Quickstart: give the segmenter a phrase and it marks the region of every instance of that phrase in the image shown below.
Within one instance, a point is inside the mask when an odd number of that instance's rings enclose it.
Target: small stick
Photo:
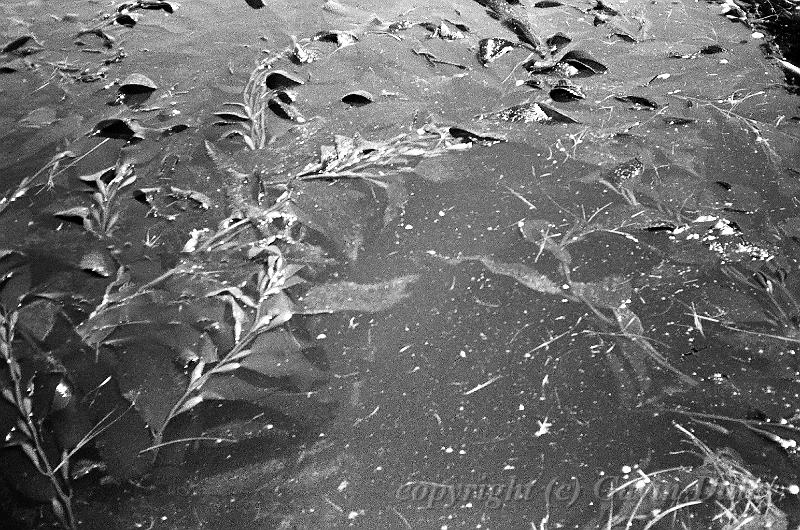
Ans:
[[[462,395],[466,396],[474,393],[490,385],[503,377],[502,375],[498,375],[485,382],[480,384],[473,388],[463,393]]]
[[[505,188],[516,197],[525,204],[530,208],[528,209],[536,209],[536,206],[533,204],[518,192],[510,187],[506,185],[504,185]]]

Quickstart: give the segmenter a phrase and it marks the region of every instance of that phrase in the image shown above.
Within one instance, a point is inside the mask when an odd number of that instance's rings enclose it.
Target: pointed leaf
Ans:
[[[199,360],[193,369],[190,375],[190,385],[194,384],[203,374],[203,371],[205,367],[206,363],[204,360]]]
[[[200,403],[204,400],[204,397],[201,393],[188,399],[177,411],[176,416],[190,410]]]

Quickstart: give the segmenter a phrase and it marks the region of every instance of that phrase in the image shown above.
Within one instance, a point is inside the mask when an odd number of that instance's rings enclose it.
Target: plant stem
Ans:
[[[68,458],[66,454],[57,468],[53,468],[44,447],[39,428],[34,422],[31,409],[30,398],[23,393],[22,387],[21,372],[18,364],[12,353],[12,345],[14,337],[16,318],[16,311],[8,314],[0,309],[0,318],[2,318],[2,326],[0,338],[0,350],[5,358],[13,388],[13,399],[20,419],[26,427],[28,439],[31,443],[34,451],[33,455],[26,453],[38,471],[48,478],[56,494],[53,500],[55,514],[66,528],[72,529],[76,526],[71,502],[72,493],[66,475],[61,480],[57,473]],[[60,506],[60,510],[55,510],[56,503]]]

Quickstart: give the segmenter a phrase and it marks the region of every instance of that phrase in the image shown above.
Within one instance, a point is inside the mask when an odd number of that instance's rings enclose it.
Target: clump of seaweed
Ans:
[[[73,493],[71,483],[72,472],[71,463],[73,456],[103,433],[121,417],[112,418],[115,410],[106,415],[84,433],[75,444],[67,447],[58,447],[46,425],[49,414],[57,409],[56,402],[67,403],[74,397],[71,385],[63,378],[52,390],[49,409],[42,408],[43,394],[49,391],[47,386],[37,383],[37,371],[32,371],[20,363],[21,355],[16,351],[19,344],[17,332],[28,341],[33,340],[27,328],[18,329],[18,325],[36,313],[36,296],[27,293],[19,297],[16,308],[9,309],[0,303],[0,358],[4,367],[0,372],[0,395],[12,410],[12,417],[16,416],[9,431],[5,433],[0,448],[6,451],[18,449],[48,484],[46,490],[52,512],[62,527],[71,529],[76,527],[76,521],[73,511]],[[0,290],[4,287],[15,273],[11,271],[0,277]],[[31,321],[26,326],[36,326]]]
[[[171,421],[179,415],[190,410],[207,399],[219,399],[219,395],[213,392],[206,392],[205,386],[212,378],[244,368],[255,369],[260,367],[255,354],[259,353],[250,347],[257,337],[281,326],[290,320],[293,315],[291,303],[282,291],[305,281],[297,275],[302,266],[287,264],[277,247],[269,247],[267,263],[258,273],[256,284],[258,296],[254,299],[234,288],[228,288],[223,291],[229,303],[235,319],[234,337],[235,343],[228,352],[209,362],[198,357],[189,375],[188,385],[183,394],[173,405],[163,420],[163,424],[155,428],[153,449],[157,450],[162,444],[164,434]],[[254,312],[252,316],[248,314],[243,305]]]
[[[92,174],[79,177],[81,181],[87,183],[91,188],[92,205],[88,206],[79,206],[60,211],[55,213],[56,217],[80,219],[85,229],[91,233],[102,239],[111,237],[116,229],[121,215],[120,193],[136,181],[133,165],[120,160],[117,165],[104,169]]]
[[[298,389],[308,400],[316,385],[327,378],[326,372],[307,355],[314,346],[296,335],[299,324],[288,325],[295,315],[351,311],[374,312],[386,310],[406,297],[405,291],[417,276],[401,277],[375,284],[323,283],[304,289],[308,280],[299,275],[306,265],[288,261],[276,244],[252,248],[247,260],[238,261],[219,278],[219,270],[209,271],[201,256],[191,256],[157,278],[136,288],[131,282],[129,272],[121,267],[97,309],[76,329],[86,345],[116,355],[113,349],[152,344],[154,340],[167,340],[171,355],[145,352],[142,359],[131,359],[123,352],[116,358],[118,363],[148,363],[154,378],[148,379],[122,368],[117,376],[123,395],[150,427],[151,443],[138,454],[149,454],[155,460],[161,447],[205,440],[217,443],[239,441],[215,436],[181,437],[182,427],[174,427],[177,418],[210,401],[242,401],[269,406],[277,399],[295,396]],[[173,332],[166,339],[158,325],[167,319]],[[306,293],[298,299],[294,287]]]
[[[32,397],[34,389],[33,380],[24,381],[22,370],[12,350],[19,313],[0,308],[0,354],[6,366],[7,373],[2,382],[2,396],[17,412],[17,422],[4,437],[3,448],[18,446],[38,472],[47,478],[52,488],[51,507],[55,516],[65,528],[75,528],[76,524],[72,508],[72,492],[69,479],[68,455],[66,451],[59,457],[53,458],[46,450],[40,424],[34,419]]]
[[[242,94],[243,102],[223,102],[224,109],[213,114],[222,120],[218,125],[232,125],[235,127],[224,135],[227,139],[238,135],[251,150],[263,149],[272,139],[268,125],[268,111],[272,109],[277,115],[300,123],[305,122],[294,109],[292,105],[294,97],[290,89],[304,83],[293,75],[280,70],[272,70],[272,65],[280,56],[268,58],[258,64],[251,72]]]
[[[351,137],[336,135],[334,139],[334,145],[323,145],[321,149],[320,160],[306,165],[296,177],[301,180],[343,178],[361,178],[383,187],[382,181],[386,179],[385,175],[379,172],[377,168],[411,171],[408,168],[415,159],[441,156],[447,152],[471,147],[471,142],[465,143],[451,134],[449,128],[441,128],[434,125],[430,125],[411,134],[403,133],[385,140],[368,141],[357,135]]]
[[[696,524],[698,516],[704,518],[708,528],[723,530],[750,528],[786,528],[787,517],[774,503],[782,495],[781,489],[775,482],[756,477],[745,465],[737,453],[728,448],[713,450],[685,427],[676,423],[675,427],[686,436],[692,448],[689,452],[702,459],[702,463],[694,467],[682,466],[647,472],[637,469],[636,475],[606,492],[606,513],[596,525],[607,529],[630,528],[637,522],[646,530],[670,521],[671,527],[678,527],[693,520]]]
[[[653,345],[653,341],[647,337],[641,319],[630,307],[634,289],[628,279],[612,275],[595,282],[580,282],[572,277],[572,257],[569,247],[597,233],[608,233],[618,235],[639,243],[638,239],[626,231],[637,222],[631,217],[621,216],[611,222],[596,219],[607,207],[603,207],[590,214],[580,216],[561,208],[575,219],[567,229],[541,219],[519,221],[518,226],[523,239],[539,248],[533,263],[538,262],[542,253],[547,252],[557,261],[561,279],[557,280],[529,265],[520,263],[504,263],[487,256],[467,256],[449,257],[430,254],[454,265],[467,261],[478,261],[493,273],[511,278],[531,290],[582,304],[591,311],[599,328],[585,331],[601,338],[599,345],[619,382],[624,402],[633,404],[637,400],[627,389],[631,386],[627,375],[622,369],[622,358],[627,360],[634,372],[639,385],[640,394],[650,388],[650,378],[646,360],[654,362],[657,367],[669,371],[685,385],[695,386],[697,381],[679,370]],[[613,342],[609,345],[603,337],[613,337]]]
[[[719,325],[723,328],[737,333],[744,337],[749,336],[754,337],[758,340],[774,340],[791,343],[800,343],[800,302],[786,284],[787,273],[785,269],[770,264],[761,270],[753,271],[749,274],[733,266],[722,267],[723,274],[735,282],[748,288],[764,311],[764,321],[759,323],[751,323],[735,322],[726,311],[720,310],[712,315],[707,312],[698,312],[695,307],[689,314],[693,319],[695,329],[703,333],[703,322],[711,322]],[[762,329],[768,326],[768,330]]]

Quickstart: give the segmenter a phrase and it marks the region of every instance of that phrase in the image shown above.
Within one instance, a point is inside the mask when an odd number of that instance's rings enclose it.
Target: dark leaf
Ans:
[[[560,61],[568,64],[582,71],[593,74],[601,74],[607,72],[607,67],[598,61],[587,52],[582,50],[572,50],[563,55]]]
[[[166,137],[185,131],[190,127],[186,124],[177,124],[161,129],[160,137]]]
[[[620,30],[616,30],[611,34],[625,41],[630,43],[634,43],[638,42],[637,38],[624,31]]]
[[[78,176],[78,179],[90,185],[95,188],[97,188],[101,185],[97,183],[100,182],[107,185],[116,175],[116,166],[111,166],[90,174]]]
[[[290,89],[304,84],[303,80],[296,76],[283,70],[272,70],[266,77],[264,82],[265,82],[266,87],[272,90]]]
[[[453,126],[448,129],[450,135],[467,143],[479,143],[485,145],[493,145],[500,142],[504,142],[507,140],[502,136],[487,132],[473,130],[457,126]]]
[[[130,13],[117,13],[113,19],[115,24],[130,28],[134,27],[138,21],[138,15]]]
[[[625,95],[623,96],[613,96],[619,101],[633,103],[633,104],[655,110],[662,106],[650,99],[646,97],[633,95]]]
[[[723,322],[729,322],[755,324],[770,324],[771,320],[758,300],[744,293],[738,292],[716,285],[709,285],[704,287],[704,294],[693,301],[693,309],[699,316],[709,316],[713,318],[717,318]]]
[[[732,189],[732,185],[724,181],[718,180],[714,182],[721,187],[726,191],[731,191]]]
[[[610,2],[602,0],[598,0],[594,8],[592,9],[602,14],[610,16],[615,16],[619,15],[619,8],[611,4]]]
[[[0,305],[8,308],[15,307],[18,303],[20,299],[30,293],[31,287],[31,272],[26,260],[22,254],[15,253],[8,256],[0,262]]]
[[[167,0],[137,0],[120,4],[117,8],[118,12],[122,12],[126,10],[142,9],[155,10],[163,10],[168,13],[173,14],[178,8],[178,4]]]
[[[358,107],[366,105],[372,103],[374,100],[374,96],[370,92],[363,90],[357,90],[347,94],[341,98],[342,102],[352,106]]]
[[[231,111],[223,111],[219,112],[215,112],[212,114],[230,122],[249,122],[250,118],[247,114]]]
[[[247,357],[240,361],[241,368],[249,370],[267,378],[283,380],[288,383],[291,388],[302,391],[308,391],[327,378],[326,374],[318,368],[303,355],[301,346],[291,333],[284,329],[278,329],[259,335],[251,346],[251,352]],[[272,387],[278,386],[272,381]],[[253,383],[255,380],[251,378],[249,382]]]
[[[259,9],[264,7],[265,5],[262,0],[245,0],[248,5],[252,8],[255,9]]]
[[[726,50],[718,44],[713,44],[703,47],[699,53],[708,55],[713,54],[724,52]]]
[[[144,128],[135,120],[113,118],[99,121],[95,126],[90,133],[91,135],[115,139],[122,139],[132,143],[140,141],[144,138]]]
[[[18,71],[32,69],[34,66],[34,64],[27,60],[22,58],[17,58],[10,61],[0,64],[0,73],[13,73]]]
[[[553,35],[546,40],[546,44],[551,49],[554,54],[569,44],[573,40],[562,32],[558,32]]]
[[[465,32],[470,32],[470,27],[465,24],[457,22],[454,22],[450,20],[445,20],[447,23],[455,27],[460,31]]]
[[[551,90],[549,94],[554,101],[561,102],[567,102],[586,98],[586,96],[583,92],[580,86],[577,85],[568,80],[560,80]]]
[[[114,387],[113,391],[102,392],[91,401],[94,415],[97,422],[111,412],[102,425],[106,426],[92,444],[106,466],[106,472],[111,476],[121,481],[139,477],[149,470],[152,462],[152,453],[139,453],[152,445],[152,437],[145,421],[130,404],[119,395],[119,390]]]
[[[276,410],[288,416],[310,422],[316,422],[328,417],[330,413],[326,404],[321,402],[317,397],[308,392],[296,393],[287,393],[274,388],[266,388],[242,379],[236,375],[223,375],[212,378],[204,387],[206,400],[234,400],[245,401],[266,407],[272,410]]]
[[[276,96],[272,96],[267,103],[268,108],[276,115],[281,118],[299,123],[305,123],[306,119],[302,115],[293,105],[286,103]]]
[[[141,74],[135,73],[129,75],[120,83],[119,92],[123,94],[132,94],[152,92],[158,88],[156,84],[149,78]]]
[[[114,349],[114,356],[117,362],[117,377],[122,395],[131,402],[144,420],[155,431],[161,431],[173,405],[183,396],[187,383],[186,378],[172,360],[174,355],[171,350],[145,337],[137,338],[133,336],[131,341]]]
[[[672,125],[687,125],[692,124],[697,122],[697,120],[693,118],[682,117],[678,116],[664,116],[663,119],[667,124]]]
[[[13,39],[9,42],[4,45],[0,48],[0,52],[8,54],[14,52],[18,50],[24,46],[29,43],[37,43],[36,37],[32,34],[26,34]]]
[[[286,104],[290,104],[295,102],[297,98],[297,93],[292,90],[279,90],[275,92],[275,96]]]
[[[82,225],[86,222],[90,215],[90,211],[89,207],[80,206],[58,211],[53,214],[56,217]]]

